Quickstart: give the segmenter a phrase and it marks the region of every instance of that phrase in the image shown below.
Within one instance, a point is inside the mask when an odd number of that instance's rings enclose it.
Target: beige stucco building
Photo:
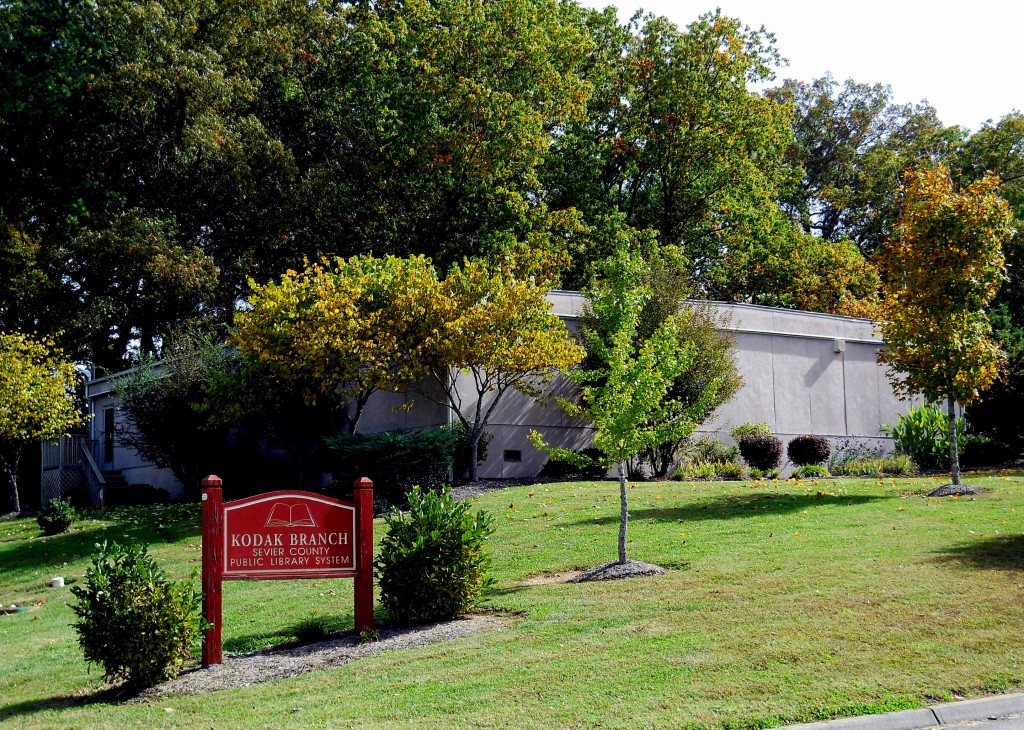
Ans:
[[[883,367],[877,363],[877,351],[884,345],[869,320],[734,303],[711,303],[711,307],[734,338],[736,362],[745,383],[735,398],[699,429],[726,442],[732,426],[753,420],[768,423],[783,440],[802,434],[824,435],[835,441],[851,439],[888,448],[889,440],[879,431],[882,423],[892,422],[911,405],[896,399]],[[590,433],[586,424],[569,418],[553,401],[536,402],[512,391],[494,411],[488,429],[493,437],[486,462],[480,466],[482,478],[532,477],[538,473],[547,458],[527,440],[531,428],[542,432],[550,443],[578,449],[589,445]],[[111,377],[93,379],[87,385],[87,398],[93,414],[90,429],[99,468],[120,471],[127,483],[147,483],[177,493],[181,489],[171,472],[145,462],[132,450],[120,447],[112,435],[119,418]],[[365,433],[402,429],[434,428],[450,421],[449,409],[420,397],[408,412],[395,412],[394,407],[415,397],[411,394],[377,393],[371,398],[357,429]],[[549,295],[553,310],[573,329],[585,303],[581,293],[557,290]],[[556,379],[551,394],[566,390],[567,382]],[[467,400],[475,397],[468,387],[459,390]]]

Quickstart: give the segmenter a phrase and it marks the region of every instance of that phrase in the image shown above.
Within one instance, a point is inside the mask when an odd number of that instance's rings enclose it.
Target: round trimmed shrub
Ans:
[[[68,531],[70,527],[79,517],[77,510],[72,505],[70,499],[63,499],[59,498],[51,500],[47,506],[38,513],[36,517],[37,523],[45,536],[50,536],[64,533]]]
[[[84,585],[71,587],[71,592],[79,601],[71,606],[78,619],[73,625],[86,660],[103,666],[105,680],[122,680],[132,687],[147,687],[173,677],[190,658],[193,645],[199,640],[206,623],[201,616],[201,594],[187,582],[171,583],[142,545],[124,546],[104,543],[93,557],[84,579]]]
[[[787,448],[787,454],[790,460],[798,466],[825,464],[832,452],[827,437],[811,435],[803,435],[795,438],[790,441]]]
[[[742,437],[739,442],[739,449],[741,454],[750,467],[765,470],[776,468],[781,462],[783,449],[781,440],[774,436],[751,435]]]
[[[408,513],[394,509],[385,516],[386,530],[374,568],[381,593],[381,603],[396,624],[411,624],[451,619],[475,607],[491,580],[486,575],[488,560],[484,550],[484,542],[493,531],[491,517],[483,509],[473,515],[469,505],[454,498],[447,489],[442,493],[425,492],[416,487],[408,494]]]

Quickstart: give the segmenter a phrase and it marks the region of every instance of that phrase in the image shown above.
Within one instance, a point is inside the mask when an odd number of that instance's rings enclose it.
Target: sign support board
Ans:
[[[222,502],[222,480],[213,474],[203,480],[202,505],[202,557],[203,613],[209,627],[203,638],[202,667],[222,663],[222,581],[229,580],[302,579],[307,578],[354,578],[355,629],[360,632],[373,629],[373,511],[372,482],[364,477],[354,483],[354,501],[350,503],[303,491],[274,491],[226,503]]]

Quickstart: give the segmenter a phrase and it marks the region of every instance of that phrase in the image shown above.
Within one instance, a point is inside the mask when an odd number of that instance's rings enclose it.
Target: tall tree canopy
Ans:
[[[849,79],[841,85],[828,75],[808,82],[789,79],[767,96],[793,107],[793,141],[785,156],[799,175],[781,197],[782,205],[804,231],[834,242],[847,237],[871,254],[891,235],[897,211],[895,201],[903,170],[943,159],[959,131],[944,129],[933,108],[925,102],[915,105],[893,103],[890,86],[862,84]]]

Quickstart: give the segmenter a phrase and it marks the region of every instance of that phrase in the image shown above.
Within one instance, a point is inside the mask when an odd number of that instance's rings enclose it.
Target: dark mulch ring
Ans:
[[[635,560],[629,560],[624,563],[613,562],[601,565],[585,570],[571,578],[566,582],[577,583],[593,581],[614,580],[668,574],[667,570],[657,565]]]
[[[931,497],[960,496],[985,494],[990,490],[966,484],[961,484],[957,485],[951,484],[944,484],[928,492],[926,496]]]

